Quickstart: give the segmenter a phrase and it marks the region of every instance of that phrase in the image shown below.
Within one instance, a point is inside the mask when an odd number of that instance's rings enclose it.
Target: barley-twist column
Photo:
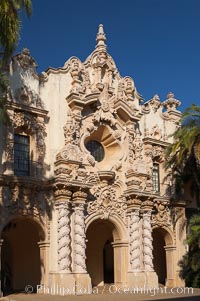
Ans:
[[[70,226],[70,207],[71,191],[65,189],[61,189],[56,191],[56,207],[58,215],[57,216],[57,232],[58,230],[57,240],[58,268],[59,272],[65,272],[69,273],[71,268],[71,252],[70,245],[71,247]]]
[[[129,229],[130,237],[130,263],[131,271],[136,271],[140,270],[140,244],[139,225],[140,220],[139,213],[139,209],[137,209],[130,213]]]
[[[58,246],[58,261],[59,271],[66,272],[70,272],[70,263],[71,265],[70,258],[70,228],[69,207],[69,203],[65,202],[64,202],[57,204],[58,216],[57,226],[58,232],[58,240],[57,238]]]
[[[79,191],[78,191],[73,194],[74,221],[74,253],[73,251],[74,259],[74,272],[77,273],[86,273],[86,254],[85,256],[86,250],[86,245],[85,224],[85,214],[84,212],[85,208],[85,203],[87,195],[86,193]]]
[[[151,209],[149,208],[144,208],[143,215],[143,250],[144,266],[144,270],[149,272],[150,271],[154,271],[153,266],[153,255],[152,250],[153,252],[152,237],[151,216]]]

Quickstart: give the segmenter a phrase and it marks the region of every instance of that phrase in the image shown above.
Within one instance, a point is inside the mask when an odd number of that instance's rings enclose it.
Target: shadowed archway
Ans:
[[[1,282],[2,290],[4,294],[12,292],[23,292],[27,285],[31,285],[35,289],[38,284],[40,284],[41,278],[41,269],[40,250],[38,244],[39,241],[44,240],[44,234],[40,226],[37,222],[33,220],[28,218],[21,218],[16,218],[7,223],[3,230],[1,234],[2,243],[1,258]]]
[[[153,260],[155,272],[157,273],[158,277],[159,284],[168,286],[169,287],[173,286],[175,282],[174,267],[174,256],[175,246],[173,245],[173,241],[171,233],[164,228],[158,227],[153,229],[153,234],[152,232],[153,240]]]
[[[107,219],[103,219],[97,216],[90,216],[86,222],[87,225],[86,230],[86,239],[87,243],[86,252],[87,260],[86,258],[87,270],[91,278],[92,284],[94,286],[101,286],[107,283],[113,283],[121,285],[125,284],[127,280],[127,273],[126,268],[128,264],[128,241],[126,240],[126,236],[123,225],[120,220],[116,219],[111,216]]]

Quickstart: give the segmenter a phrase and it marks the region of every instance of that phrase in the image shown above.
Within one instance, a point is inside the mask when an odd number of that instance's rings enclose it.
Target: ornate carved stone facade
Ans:
[[[50,68],[39,76],[36,71],[37,64],[26,48],[12,59],[9,94],[7,106],[11,122],[8,126],[2,126],[1,134],[3,143],[0,147],[2,162],[0,169],[0,195],[1,233],[3,254],[10,250],[7,244],[13,245],[12,236],[8,230],[12,228],[13,234],[26,221],[28,230],[32,228],[40,250],[40,260],[33,254],[33,260],[41,271],[42,276],[39,284],[69,286],[71,290],[75,284],[83,286],[101,285],[105,282],[114,282],[123,286],[158,286],[158,282],[165,284],[163,278],[165,272],[166,285],[180,285],[181,281],[176,271],[177,263],[184,253],[185,226],[184,203],[174,201],[172,182],[168,173],[164,168],[164,152],[168,143],[173,142],[170,136],[174,131],[182,114],[176,109],[180,102],[174,98],[173,93],[169,93],[166,100],[162,102],[157,94],[144,104],[132,78],[121,76],[112,58],[107,50],[105,33],[101,24],[96,38],[97,44],[95,49],[83,63],[76,56],[67,60],[62,68],[55,69]],[[15,272],[17,264],[13,258],[15,267],[9,267],[13,272],[11,281],[13,289],[21,289],[24,280],[16,281],[21,276]],[[166,262],[160,263],[167,268],[161,273],[158,267],[160,262],[156,252],[161,246]],[[2,255],[2,269],[5,269],[6,256]],[[33,280],[30,275],[30,283],[38,280]],[[172,271],[174,265],[176,269]]]

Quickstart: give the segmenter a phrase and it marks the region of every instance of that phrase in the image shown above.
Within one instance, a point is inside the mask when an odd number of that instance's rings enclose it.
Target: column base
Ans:
[[[49,294],[62,295],[68,295],[75,294],[75,281],[74,277],[72,273],[53,272],[52,272],[50,273],[49,274],[49,283],[48,287],[50,291]],[[37,292],[40,293],[48,294],[48,288],[46,291],[41,289],[41,290]]]
[[[77,273],[73,274],[75,281],[75,294],[78,295],[91,294],[92,292],[92,288],[91,279],[88,273]]]
[[[185,287],[185,281],[184,280],[180,278],[179,273],[179,271],[177,271],[176,274],[176,278],[175,285],[173,286],[181,287]]]
[[[165,285],[165,286],[170,288],[171,287],[175,287],[176,285],[175,284],[175,280],[173,279],[167,279]]]
[[[148,288],[157,288],[158,286],[158,277],[156,273],[152,271],[153,272],[149,272],[139,271],[137,272],[129,272],[128,275],[128,287],[131,288],[139,288],[143,289]]]
[[[157,288],[159,287],[158,282],[158,277],[156,273],[157,272],[151,271],[147,272],[145,272],[146,278],[146,287],[149,288]]]
[[[128,287],[131,288],[139,288],[144,287],[145,279],[145,277],[144,272],[140,271],[136,272],[128,272]]]

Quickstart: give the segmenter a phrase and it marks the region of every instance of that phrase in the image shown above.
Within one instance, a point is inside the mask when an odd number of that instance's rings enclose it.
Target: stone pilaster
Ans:
[[[175,273],[174,268],[175,268],[174,261],[174,254],[176,250],[176,246],[172,245],[166,245],[164,248],[166,252],[166,256],[167,270],[167,277],[165,285],[168,287],[175,287],[176,285],[175,277]]]
[[[14,173],[14,133],[12,128],[8,126],[6,136],[6,141],[4,157],[3,161],[4,169],[4,174],[9,175],[13,175]],[[8,114],[10,112],[9,110]],[[11,116],[10,113],[9,115]]]
[[[41,279],[40,284],[44,285],[48,285],[48,281],[49,265],[48,259],[49,257],[49,249],[50,243],[45,241],[41,241],[43,242],[38,242],[38,244],[40,251],[41,270]]]

